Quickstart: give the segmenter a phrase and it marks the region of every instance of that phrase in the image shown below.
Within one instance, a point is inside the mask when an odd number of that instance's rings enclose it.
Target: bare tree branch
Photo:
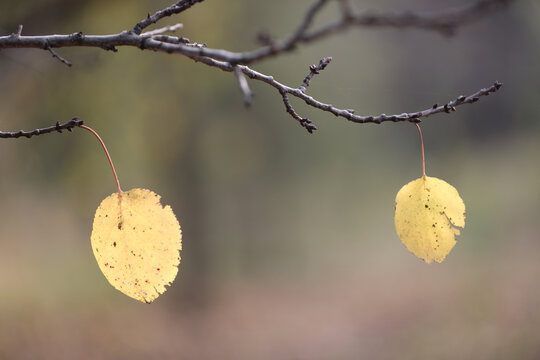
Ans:
[[[281,52],[286,51],[292,49],[295,45],[304,35],[308,29],[311,25],[314,19],[317,14],[329,0],[317,0],[307,11],[302,22],[293,34],[291,34],[288,38],[284,40],[279,44],[272,46],[273,45],[265,47],[273,52]]]
[[[114,50],[119,46],[131,46],[170,53],[179,53],[189,57],[204,56],[236,64],[248,64],[292,50],[299,43],[310,42],[347,29],[352,26],[364,26],[409,27],[435,31],[446,34],[451,34],[459,27],[479,18],[489,12],[501,8],[516,0],[482,0],[455,11],[447,11],[432,15],[418,15],[410,12],[402,14],[371,14],[357,15],[350,13],[352,7],[343,5],[343,10],[341,19],[323,26],[310,32],[308,30],[315,16],[330,0],[318,0],[309,8],[300,25],[292,35],[279,42],[273,42],[256,50],[244,52],[233,52],[222,49],[216,49],[204,47],[191,47],[183,43],[164,43],[146,34],[140,35],[143,29],[165,17],[182,12],[202,0],[180,0],[175,4],[148,17],[137,24],[133,30],[110,35],[84,35],[80,32],[69,35],[19,36],[15,34],[0,37],[0,48],[46,48],[46,40],[52,48],[80,46],[97,47],[108,50]]]
[[[321,102],[306,94],[299,88],[292,88],[278,82],[273,77],[262,74],[244,65],[237,65],[249,78],[256,80],[262,81],[277,89],[281,94],[288,113],[305,127],[304,124],[308,119],[303,118],[296,113],[291,111],[291,107],[287,97],[283,95],[289,94],[302,100],[308,105],[323,111],[329,112],[338,117],[344,118],[352,122],[359,123],[374,123],[378,124],[389,121],[396,122],[406,121],[411,122],[421,122],[421,118],[425,118],[438,113],[455,111],[457,106],[474,103],[480,99],[480,97],[486,96],[499,90],[503,83],[497,82],[489,87],[481,89],[471,95],[467,96],[462,95],[440,106],[437,104],[428,109],[414,112],[391,115],[381,114],[377,116],[365,116],[355,115],[353,109],[340,109],[332,105]],[[223,71],[233,71],[227,68],[220,67]],[[310,129],[306,128],[311,133],[316,127]]]
[[[306,12],[296,30],[288,37],[283,40],[275,42],[266,37],[266,45],[252,51],[242,52],[233,52],[223,49],[208,48],[206,44],[192,43],[186,38],[167,35],[164,33],[176,30],[182,26],[178,24],[142,33],[144,29],[165,17],[183,12],[203,0],[179,0],[174,4],[147,17],[136,24],[133,30],[107,35],[85,35],[80,32],[64,35],[22,36],[22,24],[13,35],[0,36],[0,49],[15,48],[36,48],[49,50],[58,60],[69,66],[69,62],[56,53],[52,48],[73,47],[95,47],[107,50],[117,51],[118,46],[129,46],[161,52],[180,54],[209,66],[234,73],[244,96],[245,105],[249,105],[252,100],[252,94],[245,76],[272,86],[280,93],[287,112],[311,133],[316,128],[309,119],[301,117],[293,108],[289,100],[289,96],[297,97],[310,106],[357,123],[379,123],[387,121],[401,121],[420,122],[420,119],[437,113],[454,111],[456,106],[477,101],[481,96],[485,96],[498,90],[502,84],[498,82],[467,97],[462,96],[441,106],[435,106],[429,109],[416,112],[393,115],[363,116],[354,114],[354,110],[337,108],[317,100],[305,93],[314,75],[327,66],[331,58],[322,59],[319,65],[313,65],[299,88],[290,87],[280,83],[271,76],[259,73],[246,65],[293,50],[298,44],[314,41],[347,29],[353,26],[381,26],[402,28],[407,27],[434,31],[447,35],[453,34],[461,26],[482,17],[489,12],[499,9],[516,0],[480,0],[457,10],[447,11],[432,15],[421,15],[412,13],[392,14],[355,14],[349,0],[338,0],[341,11],[341,19],[322,26],[314,30],[310,28],[316,16],[330,0],[316,0]]]
[[[455,34],[459,28],[508,6],[516,0],[480,0],[453,11],[445,11],[435,14],[428,15],[418,14],[409,11],[402,13],[379,13],[367,12],[355,14],[350,3],[346,0],[340,0],[342,15],[341,19],[322,26],[305,34],[297,40],[306,43],[314,41],[341,32],[345,31],[352,27],[384,27],[407,28],[416,28],[425,30],[434,31],[446,36],[451,36]]]
[[[31,138],[32,136],[36,136],[49,133],[56,132],[62,133],[62,130],[67,130],[71,132],[72,128],[80,126],[84,124],[83,120],[79,120],[76,116],[74,118],[67,122],[63,124],[59,124],[58,122],[53,126],[48,127],[24,132],[26,131],[21,130],[17,132],[0,132],[0,138],[17,138],[22,137]]]
[[[226,62],[219,61],[205,57],[195,57],[194,60],[227,72],[233,72],[236,68],[242,71],[245,75],[251,79],[264,82],[273,87],[282,95],[283,101],[287,111],[293,118],[300,122],[303,127],[305,122],[312,123],[307,119],[302,117],[296,113],[290,104],[288,95],[291,95],[304,101],[307,105],[346,119],[352,122],[364,124],[369,123],[381,124],[383,122],[401,122],[406,121],[415,123],[422,122],[421,118],[425,118],[435,114],[444,112],[448,113],[456,111],[455,107],[465,104],[471,104],[476,102],[482,97],[486,96],[499,90],[503,84],[496,80],[490,87],[483,88],[468,96],[459,95],[456,99],[449,101],[443,105],[434,104],[431,108],[414,112],[404,113],[392,115],[381,114],[377,116],[367,116],[355,115],[355,110],[351,109],[340,109],[332,105],[319,101],[302,91],[301,87],[297,88],[293,88],[276,81],[273,76],[263,74],[252,69],[245,65],[238,65],[234,66]],[[313,126],[309,131],[310,133],[317,128]]]
[[[416,14],[411,12],[407,12],[400,14],[384,14],[366,13],[357,15],[351,14],[345,14],[343,21],[350,26],[374,26],[404,28],[415,28],[435,31],[447,36],[454,35],[458,28],[484,17],[492,12],[496,11],[508,6],[513,0],[480,0],[453,11],[445,11],[441,13],[429,15]],[[303,40],[314,39],[327,34],[321,29],[310,34]]]

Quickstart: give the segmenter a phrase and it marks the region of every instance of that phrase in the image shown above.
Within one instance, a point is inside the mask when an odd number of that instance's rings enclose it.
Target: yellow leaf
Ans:
[[[163,207],[160,203],[160,196],[149,190],[143,189],[133,189],[121,194],[120,202],[118,193],[114,193],[102,201],[95,214],[91,242],[94,254],[101,270],[112,286],[126,295],[143,302],[150,303],[166,290],[165,286],[171,285],[177,274],[180,261],[181,239],[181,231],[180,226],[170,206]]]
[[[428,263],[434,261],[441,263],[454,246],[456,242],[455,235],[459,235],[460,231],[457,227],[463,228],[465,224],[465,206],[456,189],[441,179],[426,176],[413,181],[402,187],[396,196],[395,217],[395,224],[397,233],[400,239],[411,252]]]

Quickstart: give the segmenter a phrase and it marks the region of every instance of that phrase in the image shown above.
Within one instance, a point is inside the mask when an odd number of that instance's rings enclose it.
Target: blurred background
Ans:
[[[75,66],[68,68],[42,50],[0,50],[0,130],[5,131],[43,127],[78,116],[100,133],[111,153],[124,190],[140,186],[155,191],[174,209],[184,232],[180,274],[167,292],[150,305],[140,304],[112,288],[97,267],[90,245],[93,215],[101,200],[117,190],[106,159],[96,139],[85,131],[0,141],[0,359],[456,359],[537,359],[540,355],[540,222],[540,69],[540,2],[523,0],[461,29],[452,39],[421,30],[361,28],[302,47],[293,52],[251,66],[286,84],[298,87],[311,64],[328,55],[334,59],[328,68],[313,80],[307,92],[321,100],[366,115],[420,110],[474,92],[499,80],[505,84],[501,91],[453,113],[433,116],[423,122],[428,175],[442,178],[457,188],[467,207],[467,225],[444,263],[427,265],[407,251],[395,233],[393,215],[395,195],[402,185],[422,175],[417,129],[409,123],[353,124],[293,100],[296,111],[314,121],[320,129],[311,136],[285,113],[279,94],[267,85],[249,81],[256,96],[253,106],[246,110],[234,76],[181,57],[122,47],[117,54],[89,48],[58,49]],[[231,2],[208,0],[178,16],[161,21],[160,26],[182,22],[181,35],[214,48],[242,51],[257,47],[256,36],[261,29],[279,39],[291,33],[313,0],[239,0]],[[0,32],[7,35],[23,23],[25,35],[60,33],[108,34],[128,29],[147,14],[169,5],[170,0],[140,1],[114,0],[1,0]],[[429,12],[460,7],[468,0],[353,1],[357,10]],[[338,10],[334,3],[318,16],[318,25],[334,19]]]

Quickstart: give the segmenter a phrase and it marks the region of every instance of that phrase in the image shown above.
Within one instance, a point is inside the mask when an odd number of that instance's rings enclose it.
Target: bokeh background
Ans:
[[[112,289],[99,270],[89,246],[93,215],[101,200],[116,190],[107,161],[96,139],[85,131],[0,141],[0,359],[467,359],[537,359],[540,355],[540,119],[540,2],[524,0],[460,29],[452,39],[421,30],[360,28],[300,48],[291,53],[252,66],[289,85],[299,85],[311,64],[328,55],[335,59],[312,83],[308,93],[326,102],[364,114],[395,113],[418,110],[471,93],[498,80],[505,84],[501,91],[452,114],[432,116],[423,122],[428,174],[444,179],[458,189],[467,206],[467,225],[444,263],[427,265],[407,251],[395,233],[393,219],[394,197],[402,185],[422,175],[417,130],[410,124],[354,125],[293,100],[296,110],[316,123],[320,130],[311,136],[288,116],[275,89],[250,81],[256,96],[252,108],[245,109],[234,76],[181,57],[123,47],[116,53],[87,48],[59,49],[59,53],[75,64],[69,69],[42,50],[0,50],[0,130],[7,131],[43,127],[78,116],[101,134],[111,153],[124,189],[142,187],[154,190],[175,210],[184,232],[181,271],[170,289],[150,306],[135,301]],[[213,47],[240,51],[256,48],[256,33],[263,30],[281,39],[296,27],[311,0],[206,1],[159,25],[183,22],[181,35]],[[106,34],[128,29],[148,13],[169,5],[170,1],[85,0],[2,0],[0,4],[0,32],[8,35],[22,22],[25,34],[73,33]],[[428,12],[459,7],[469,1],[389,0],[355,0],[357,10]],[[317,17],[319,25],[335,17],[335,3]]]

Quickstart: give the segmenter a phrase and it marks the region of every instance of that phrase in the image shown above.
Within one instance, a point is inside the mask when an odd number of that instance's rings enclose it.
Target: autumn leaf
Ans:
[[[170,206],[163,207],[160,202],[160,196],[149,190],[143,189],[133,189],[126,192],[114,193],[102,201],[95,214],[91,242],[94,254],[101,270],[112,286],[123,293],[133,298],[146,303],[150,303],[166,290],[166,286],[170,285],[174,280],[177,274],[180,261],[181,239],[181,231],[180,226]]]
[[[459,228],[465,227],[465,206],[456,189],[441,179],[425,176],[411,182],[401,188],[396,197],[395,214],[395,223],[397,234],[408,250],[428,263],[434,261],[441,263],[456,244],[455,236],[460,234]]]

